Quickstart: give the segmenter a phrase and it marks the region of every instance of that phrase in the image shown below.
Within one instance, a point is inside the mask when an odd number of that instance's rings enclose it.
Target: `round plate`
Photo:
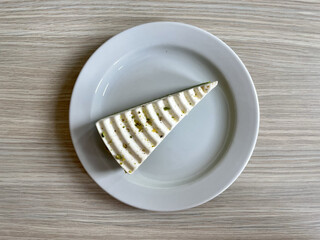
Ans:
[[[257,138],[259,123],[259,109],[257,95],[249,73],[237,55],[223,42],[208,32],[190,25],[168,22],[156,22],[138,26],[122,32],[106,42],[93,54],[83,68],[74,87],[70,107],[70,129],[73,143],[79,158],[84,167],[97,184],[112,196],[129,205],[140,208],[157,211],[170,211],[190,208],[208,201],[224,191],[240,174],[246,165],[253,151]],[[192,110],[164,140],[134,174],[130,175],[125,173],[108,152],[95,128],[96,121],[109,115],[189,87],[203,82],[219,80],[219,85]]]

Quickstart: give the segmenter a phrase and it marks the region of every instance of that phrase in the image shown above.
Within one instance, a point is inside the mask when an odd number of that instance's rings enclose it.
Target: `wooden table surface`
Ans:
[[[8,1],[0,0],[0,239],[235,239],[320,239],[320,2],[316,0],[300,1],[222,1],[216,2],[208,0],[164,1],[114,1],[110,0],[78,1]],[[98,187],[86,173],[76,155],[70,139],[68,125],[68,110],[71,92],[79,72],[90,55],[106,40],[120,32],[136,25],[153,21],[177,21],[195,25],[215,34],[233,48],[246,65],[251,74],[259,96],[261,117],[259,138],[253,155],[247,167],[235,183],[217,198],[201,206],[183,211],[167,213],[150,212],[132,208],[114,199]]]

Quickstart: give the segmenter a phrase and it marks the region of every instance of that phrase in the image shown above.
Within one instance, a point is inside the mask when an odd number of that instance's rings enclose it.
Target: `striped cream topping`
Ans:
[[[193,108],[197,104],[214,88],[216,88],[218,81],[201,84],[194,87],[136,107],[130,109],[107,117],[100,120],[96,123],[97,130],[105,144],[115,159],[125,171],[130,174],[134,172],[147,158],[152,152],[172,130]]]

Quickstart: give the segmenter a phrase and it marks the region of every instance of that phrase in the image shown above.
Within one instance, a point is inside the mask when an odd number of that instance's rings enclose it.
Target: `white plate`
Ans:
[[[170,211],[190,208],[206,202],[224,191],[240,174],[250,158],[256,142],[259,124],[259,109],[257,95],[249,73],[237,55],[224,43],[216,37],[201,29],[186,24],[167,22],[157,22],[138,26],[122,32],[106,42],[93,54],[83,68],[74,87],[70,107],[70,129],[73,143],[79,158],[84,167],[97,184],[112,196],[129,205],[140,208],[157,211]],[[200,83],[219,80],[219,85],[181,122],[135,173],[131,175],[125,174],[108,152],[95,129],[95,122],[101,118],[137,105]]]

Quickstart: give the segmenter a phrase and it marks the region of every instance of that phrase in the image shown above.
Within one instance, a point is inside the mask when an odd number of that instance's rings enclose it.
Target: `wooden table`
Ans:
[[[110,1],[0,1],[0,239],[141,239],[320,239],[320,2],[316,0],[302,1],[222,1],[215,3],[209,0],[177,1]],[[217,198],[201,206],[189,210],[169,213],[157,213],[134,209],[114,199],[98,187],[86,173],[75,154],[69,135],[68,122],[68,110],[71,92],[79,71],[95,49],[112,36],[130,27],[151,21],[177,21],[195,25],[215,34],[233,48],[246,65],[252,76],[259,96],[261,115],[260,135],[253,156],[246,169],[235,183]]]

